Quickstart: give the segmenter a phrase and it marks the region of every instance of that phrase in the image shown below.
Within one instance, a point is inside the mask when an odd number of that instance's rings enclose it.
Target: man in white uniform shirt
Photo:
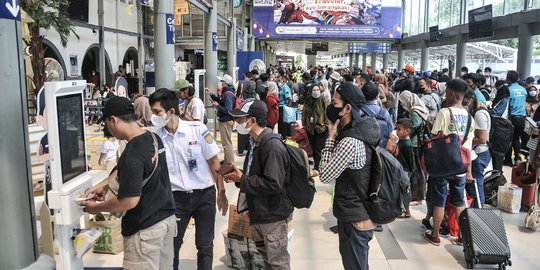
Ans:
[[[184,80],[180,80],[178,85],[179,87],[179,97],[185,101],[184,105],[185,111],[180,115],[182,119],[189,121],[197,121],[204,122],[205,118],[205,107],[203,102],[200,98],[195,95],[196,91],[192,85],[188,81]]]
[[[197,269],[212,269],[213,255],[213,244],[215,224],[216,204],[216,183],[218,188],[217,201],[218,208],[224,216],[227,212],[228,204],[222,178],[217,176],[220,165],[217,155],[220,151],[213,137],[202,122],[181,120],[178,114],[178,99],[176,93],[167,89],[160,89],[150,96],[149,100],[153,114],[152,119],[153,125],[159,129],[155,132],[162,138],[167,152],[167,161],[176,208],[176,215],[178,227],[178,234],[174,241],[174,269],[178,269],[179,259],[178,261],[179,252],[187,226],[191,217],[195,218],[195,240],[198,251],[197,258]]]

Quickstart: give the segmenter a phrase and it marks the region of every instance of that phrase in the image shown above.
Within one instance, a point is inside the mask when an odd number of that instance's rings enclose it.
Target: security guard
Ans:
[[[152,123],[157,129],[156,133],[162,138],[167,152],[167,161],[176,208],[176,215],[178,227],[178,232],[174,242],[174,269],[178,269],[178,258],[179,252],[187,226],[191,217],[195,218],[195,240],[198,251],[197,258],[197,269],[212,269],[213,255],[213,245],[216,209],[216,190],[214,186],[217,182],[218,193],[217,198],[218,209],[225,215],[227,211],[228,205],[222,178],[217,173],[220,167],[220,163],[217,155],[220,151],[214,139],[203,123],[184,121],[180,119],[178,109],[178,97],[174,92],[167,89],[160,89],[151,95],[149,99],[152,111]]]

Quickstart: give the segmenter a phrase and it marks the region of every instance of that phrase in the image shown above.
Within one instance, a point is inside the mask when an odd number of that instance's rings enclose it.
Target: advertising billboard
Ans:
[[[401,32],[401,0],[395,0],[277,0],[254,0],[253,19],[254,17],[253,33],[256,38],[337,38],[385,39],[400,38]]]

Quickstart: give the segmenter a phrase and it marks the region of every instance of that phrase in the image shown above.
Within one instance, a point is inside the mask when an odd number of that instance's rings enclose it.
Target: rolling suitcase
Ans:
[[[526,211],[533,205],[534,201],[534,193],[536,190],[536,176],[534,170],[529,165],[531,164],[528,162],[519,163],[512,168],[512,173],[511,182],[516,185],[523,189],[522,194],[522,202],[521,200],[522,211]]]
[[[512,264],[510,259],[511,255],[507,237],[501,214],[499,210],[491,209],[478,209],[468,208],[463,211],[459,219],[461,235],[462,234],[464,254],[468,269],[474,268],[474,265],[479,263],[484,264],[498,264],[500,270],[506,269],[506,265],[511,266]]]

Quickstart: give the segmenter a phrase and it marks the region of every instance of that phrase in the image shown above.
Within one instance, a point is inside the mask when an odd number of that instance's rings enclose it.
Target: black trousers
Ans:
[[[177,219],[177,223],[178,233],[174,240],[174,253],[173,270],[179,270],[179,251],[183,243],[183,238],[191,217],[195,218],[195,239],[196,247],[198,251],[197,256],[197,269],[202,270],[211,270],[213,261],[213,245],[215,225],[216,205],[216,191],[214,186],[201,190],[195,190],[191,193],[180,191],[173,192],[176,208],[175,214]]]
[[[284,120],[284,110],[282,106],[280,107],[279,108],[279,113],[278,128],[278,132],[282,137],[282,138],[290,136],[292,136],[291,131],[291,123],[285,123]]]
[[[520,156],[521,144],[521,138],[524,132],[525,124],[525,117],[521,116],[511,116],[510,118],[511,122],[514,127],[514,130],[512,143],[512,147],[507,154],[505,158],[505,162],[510,162],[512,157],[512,148],[514,152],[514,160],[518,160],[520,159],[519,154]]]
[[[313,135],[308,133],[308,137],[310,145],[311,146],[313,151],[314,165],[314,169],[318,171],[319,169],[319,165],[322,155],[322,151],[324,148],[326,141],[328,137],[328,131],[324,131],[323,133]]]

